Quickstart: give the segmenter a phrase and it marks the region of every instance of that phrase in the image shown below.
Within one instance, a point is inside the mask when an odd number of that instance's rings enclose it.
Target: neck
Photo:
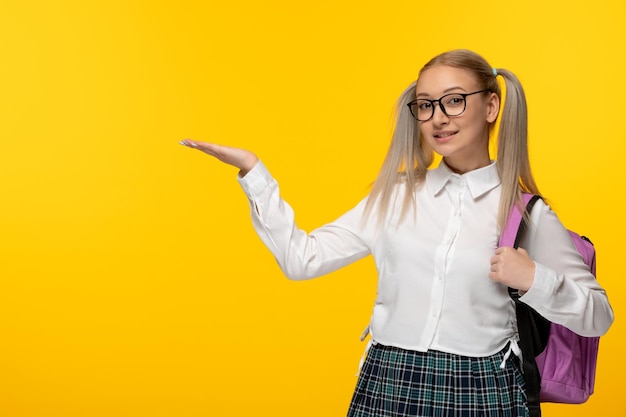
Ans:
[[[473,161],[463,160],[452,160],[449,158],[443,158],[447,166],[454,172],[458,174],[464,174],[471,171],[488,166],[492,162],[487,154],[486,158],[478,160]]]

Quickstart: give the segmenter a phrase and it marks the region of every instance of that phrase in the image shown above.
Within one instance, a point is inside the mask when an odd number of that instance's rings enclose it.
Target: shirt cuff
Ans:
[[[269,185],[273,178],[265,166],[262,161],[258,161],[256,165],[243,177],[237,177],[238,182],[248,197],[252,197],[257,196]]]
[[[528,291],[524,295],[520,297],[520,300],[529,305],[538,307],[547,304],[549,300],[554,292],[554,289],[557,284],[557,276],[555,271],[539,263],[535,262],[536,267],[535,270],[534,282]]]

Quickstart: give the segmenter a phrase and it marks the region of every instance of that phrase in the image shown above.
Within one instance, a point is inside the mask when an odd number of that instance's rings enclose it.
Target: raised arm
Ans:
[[[250,204],[252,221],[256,232],[273,254],[287,277],[298,280],[313,278],[336,270],[369,254],[370,248],[364,237],[365,233],[361,221],[364,203],[362,202],[335,221],[318,228],[309,233],[297,227],[293,210],[281,197],[277,183],[254,153],[243,149],[185,139],[181,144],[208,154],[225,163],[239,168],[239,182],[247,196]]]

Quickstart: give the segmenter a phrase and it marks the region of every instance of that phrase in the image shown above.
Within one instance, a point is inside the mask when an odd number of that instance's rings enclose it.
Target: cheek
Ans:
[[[418,123],[418,128],[422,137],[427,136],[433,131],[432,125],[428,122],[423,123],[419,124]]]
[[[485,114],[474,111],[467,114],[467,117],[459,120],[458,125],[461,128],[478,132],[488,128],[489,124],[486,119]]]
[[[433,148],[437,146],[437,142],[436,142],[433,137],[431,132],[430,135],[428,130],[424,131],[425,130],[421,130],[420,139],[420,141],[428,147]]]

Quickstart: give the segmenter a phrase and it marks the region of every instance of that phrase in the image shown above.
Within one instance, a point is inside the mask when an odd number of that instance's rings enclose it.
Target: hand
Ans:
[[[204,142],[194,141],[189,139],[185,139],[180,142],[181,145],[187,146],[201,151],[216,158],[222,162],[236,167],[240,169],[239,176],[243,177],[256,165],[259,160],[255,154],[249,151],[243,149],[231,147]]]
[[[489,278],[521,291],[528,291],[534,282],[535,264],[523,248],[500,247],[496,250],[494,255],[491,259],[491,269],[489,274]]]

